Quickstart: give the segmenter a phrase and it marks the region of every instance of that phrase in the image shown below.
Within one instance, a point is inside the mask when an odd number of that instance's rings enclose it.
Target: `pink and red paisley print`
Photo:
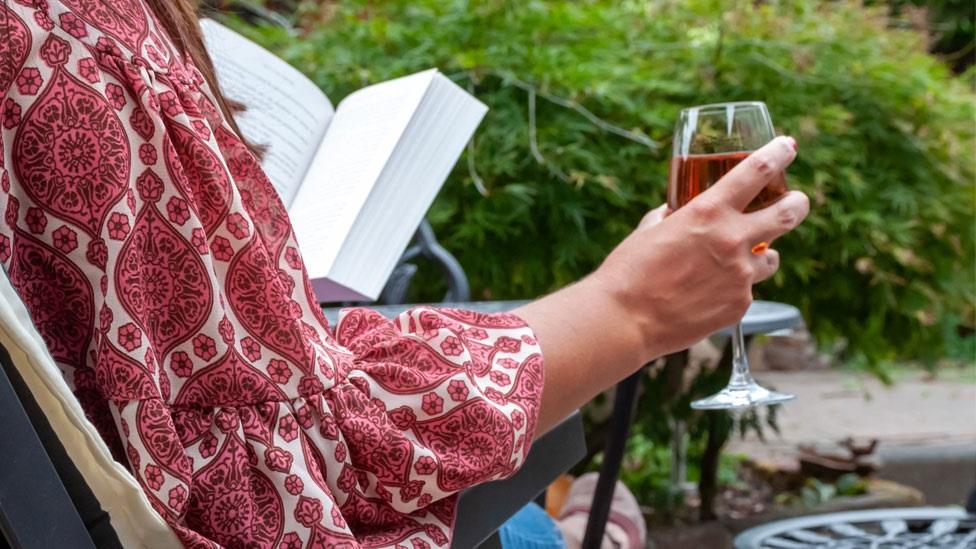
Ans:
[[[46,211],[93,235],[102,224],[107,213],[128,187],[130,163],[129,138],[115,112],[98,93],[60,67],[55,67],[43,94],[27,109],[13,142],[14,174],[31,200],[42,205]]]
[[[0,261],[90,419],[187,547],[447,547],[458,490],[512,473],[523,461],[532,437],[542,385],[542,357],[529,329],[515,316],[417,308],[392,321],[363,309],[348,311],[331,333],[316,303],[284,207],[255,158],[224,121],[199,72],[177,53],[142,0],[17,0],[0,4],[0,190]]]

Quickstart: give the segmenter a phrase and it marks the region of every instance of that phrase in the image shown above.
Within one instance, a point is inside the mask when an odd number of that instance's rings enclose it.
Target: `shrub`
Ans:
[[[971,66],[976,60],[976,10],[976,4],[967,0],[888,0],[889,7],[894,16],[907,20],[906,22],[929,33],[930,40],[929,49],[947,61],[958,73]]]
[[[813,210],[806,224],[776,244],[784,259],[780,274],[756,288],[757,296],[796,304],[821,342],[846,341],[850,357],[875,361],[892,357],[932,359],[944,352],[945,318],[973,319],[974,114],[973,90],[925,51],[925,38],[919,32],[889,27],[885,7],[868,8],[848,1],[743,2],[689,1],[384,1],[346,0],[319,9],[309,20],[314,28],[296,38],[272,29],[247,31],[312,77],[335,100],[364,85],[435,66],[487,103],[492,109],[428,215],[441,239],[463,262],[478,298],[535,297],[585,275],[635,225],[644,211],[663,201],[673,121],[681,107],[714,101],[760,99],[767,101],[779,130],[797,136],[801,154],[789,173],[789,184],[810,194]]]

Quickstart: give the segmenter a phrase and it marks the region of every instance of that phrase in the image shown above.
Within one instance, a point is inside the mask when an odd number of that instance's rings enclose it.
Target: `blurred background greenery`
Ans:
[[[436,65],[492,108],[428,216],[441,240],[462,261],[478,298],[535,297],[584,276],[636,223],[643,212],[663,201],[673,121],[681,107],[715,101],[758,99],[767,101],[779,131],[796,136],[802,152],[789,173],[789,183],[811,195],[814,207],[807,223],[777,244],[785,259],[780,274],[756,289],[757,297],[797,304],[821,345],[831,345],[841,359],[875,364],[893,358],[935,361],[973,324],[975,291],[973,278],[974,116],[972,53],[972,2],[938,2],[927,12],[904,0],[870,6],[844,1],[747,2],[687,1],[488,2],[343,0],[279,5],[305,28],[298,36],[276,29],[247,29],[247,33],[308,74],[336,101],[366,85]],[[435,299],[440,289],[432,279],[414,299]],[[930,46],[940,48],[949,61],[927,53]]]
[[[487,103],[491,110],[428,214],[439,238],[460,260],[470,278],[476,299],[533,298],[586,275],[636,224],[644,212],[664,200],[673,124],[680,108],[714,101],[766,100],[779,131],[797,137],[801,153],[789,172],[788,183],[812,197],[809,221],[776,244],[784,259],[776,278],[757,287],[755,296],[798,305],[815,339],[836,362],[866,366],[882,376],[896,360],[932,365],[945,358],[972,362],[975,352],[974,210],[976,206],[976,76],[973,26],[976,4],[970,0],[826,1],[611,0],[603,1],[512,0],[310,1],[269,0],[265,5],[288,18],[299,31],[239,24],[235,26],[309,75],[335,101],[364,86],[434,66]],[[667,368],[650,371],[628,459],[640,466],[624,469],[623,476],[641,501],[670,516],[682,489],[672,482],[669,445],[677,421],[688,430],[688,480],[697,482],[707,441],[725,441],[733,425],[727,418],[718,422],[690,412],[688,401],[724,386],[727,373],[703,370],[686,395],[670,394]],[[443,291],[435,273],[424,273],[414,300],[437,300]],[[737,458],[712,456],[711,477],[727,478]],[[775,415],[761,419],[753,414],[737,424],[740,429],[775,424]]]

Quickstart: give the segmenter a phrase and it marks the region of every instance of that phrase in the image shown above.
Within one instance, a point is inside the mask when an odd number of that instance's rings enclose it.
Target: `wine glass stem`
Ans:
[[[746,347],[741,322],[735,325],[732,337],[733,354],[732,367],[732,373],[729,384],[730,387],[737,388],[748,386],[753,382],[749,370],[749,366]]]

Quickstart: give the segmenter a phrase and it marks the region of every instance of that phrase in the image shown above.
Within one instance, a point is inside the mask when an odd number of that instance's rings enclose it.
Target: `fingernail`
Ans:
[[[796,141],[793,137],[789,136],[786,137],[788,144],[793,148],[794,152],[798,150],[798,145]]]

